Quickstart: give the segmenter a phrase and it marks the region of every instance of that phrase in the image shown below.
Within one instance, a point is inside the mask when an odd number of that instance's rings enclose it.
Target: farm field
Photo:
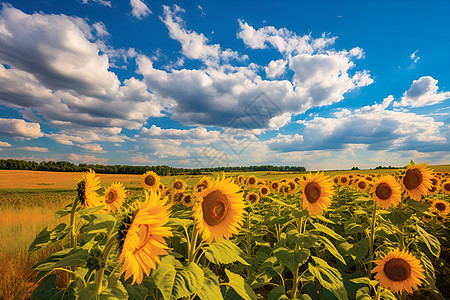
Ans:
[[[53,252],[61,250],[64,246],[62,242],[57,242],[50,246],[33,252],[28,252],[28,248],[38,233],[46,226],[50,230],[60,223],[69,223],[69,215],[58,220],[53,213],[71,203],[76,195],[76,184],[82,177],[84,173],[72,173],[0,170],[0,242],[2,246],[0,250],[0,271],[7,276],[0,277],[0,299],[27,299],[35,287],[36,272],[30,270],[31,267]],[[247,219],[238,241],[242,248],[243,257],[251,262],[252,269],[236,263],[231,270],[235,273],[243,275],[246,280],[257,280],[258,274],[257,263],[250,258],[262,249],[257,247],[263,240],[243,243],[248,238],[249,228],[245,229]],[[261,220],[269,210],[288,214],[280,204],[291,207],[299,197],[292,193],[275,192],[269,206],[262,199],[260,205],[254,207],[254,218],[249,221],[257,228],[262,226]],[[104,187],[116,182],[121,182],[128,190],[127,199],[142,199],[144,192],[141,181],[143,175],[96,174]],[[310,173],[249,172],[241,174],[244,178],[253,177],[267,182],[284,180],[288,181]],[[177,179],[184,182],[189,193],[194,192],[193,187],[203,176],[184,176],[163,176],[160,181],[167,187]],[[396,170],[383,170],[329,171],[324,174],[329,176],[357,174],[393,174]],[[291,282],[296,273],[286,261],[284,255],[274,257],[279,262],[279,268],[284,267],[282,272]],[[357,199],[361,195],[344,186],[337,193],[338,201]],[[253,281],[252,287],[259,298],[268,298],[268,290]],[[56,282],[58,287],[64,287],[68,279],[67,273],[56,272],[57,278]],[[329,246],[319,257],[326,258],[325,253],[336,255],[332,261],[343,259],[342,255],[332,253],[335,246]],[[240,185],[245,191],[245,197],[258,190],[251,186],[241,181]],[[450,172],[450,165],[430,166],[437,172]],[[331,299],[341,299],[332,288],[322,290]],[[414,295],[422,299],[434,299],[431,292],[424,291]],[[275,224],[275,239],[279,241],[283,239],[280,224]],[[278,290],[283,295],[293,293],[292,286],[286,283],[284,291]],[[365,210],[368,215],[372,208],[357,202],[360,212]],[[183,214],[191,210],[191,206],[180,206],[178,213]],[[301,226],[300,230],[306,230],[308,218],[303,216]],[[370,223],[369,217],[360,216],[359,225],[365,222]],[[364,267],[356,264],[355,268],[364,276]],[[356,239],[362,240],[363,231],[356,231]],[[272,285],[282,286],[273,275]],[[216,179],[220,173],[210,174],[209,179]],[[287,254],[297,250],[286,247]],[[225,173],[226,176],[237,176],[237,173]],[[291,229],[299,229],[294,223]],[[177,253],[183,255],[183,250],[179,249]],[[443,270],[447,272],[450,268],[444,266]],[[243,297],[243,291],[236,293]],[[227,293],[235,294],[228,288]],[[169,190],[168,196],[174,197]],[[284,231],[285,238],[289,231]],[[248,292],[251,300],[253,294]],[[364,196],[369,197],[366,190]],[[356,296],[356,290],[351,292]],[[233,275],[229,275],[229,281]],[[180,219],[181,215],[175,217]]]

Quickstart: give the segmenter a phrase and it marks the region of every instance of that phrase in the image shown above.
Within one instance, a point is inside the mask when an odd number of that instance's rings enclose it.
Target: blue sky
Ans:
[[[79,163],[150,165],[165,164],[178,167],[210,167],[220,165],[299,165],[311,170],[359,167],[370,168],[380,165],[402,166],[413,160],[432,164],[449,163],[450,63],[450,21],[446,14],[450,8],[448,1],[403,1],[378,3],[366,1],[188,1],[182,1],[32,0],[1,2],[0,24],[0,157],[37,160],[63,160]]]

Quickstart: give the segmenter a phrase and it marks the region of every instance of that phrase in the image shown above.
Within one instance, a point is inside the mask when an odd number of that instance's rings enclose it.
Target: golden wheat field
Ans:
[[[450,280],[448,215],[450,211],[449,196],[440,186],[449,180],[450,165],[431,166],[432,172],[419,165],[397,170],[371,170],[289,173],[276,172],[216,173],[203,176],[181,176],[133,175],[0,170],[0,273],[0,299],[201,299],[447,299]],[[423,194],[408,188],[417,184],[418,178],[425,186]],[[425,191],[431,189],[434,178],[439,181],[437,191]],[[411,182],[406,181],[408,174],[415,174]]]

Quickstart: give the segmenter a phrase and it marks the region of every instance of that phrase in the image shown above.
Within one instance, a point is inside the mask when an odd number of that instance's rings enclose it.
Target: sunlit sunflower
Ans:
[[[430,208],[434,211],[438,213],[442,216],[444,216],[448,215],[450,211],[450,207],[448,203],[444,201],[440,200],[435,200]]]
[[[244,175],[238,175],[237,180],[238,183],[242,183],[244,180]]]
[[[142,175],[142,182],[141,180],[143,187],[147,190],[152,190],[156,191],[159,187],[160,183],[160,176],[155,173],[156,172],[150,171],[148,171]]]
[[[174,190],[176,192],[183,192],[185,191],[187,186],[185,182],[184,181],[180,179],[177,179],[170,185],[170,189]]]
[[[144,273],[148,276],[151,270],[156,268],[160,261],[159,256],[167,254],[167,247],[164,238],[172,236],[170,228],[164,226],[169,220],[169,215],[168,206],[164,206],[165,201],[159,201],[158,197],[155,192],[151,191],[149,195],[146,190],[146,200],[138,210],[126,212],[122,223],[119,230],[119,239],[120,261],[124,263],[120,274],[125,273],[125,280],[133,276],[132,284],[136,283],[139,284],[142,282]]]
[[[339,183],[340,177],[337,175],[336,175],[332,177],[332,182],[336,185],[340,184]]]
[[[422,195],[427,195],[428,191],[432,184],[430,179],[432,178],[432,169],[425,163],[417,165],[409,165],[401,181],[402,185],[402,189],[414,200],[420,200]]]
[[[287,181],[288,191],[288,192],[291,196],[295,194],[296,190],[296,185],[294,181],[289,181],[288,183]]]
[[[318,172],[314,175],[310,173],[305,180],[301,182],[302,199],[302,205],[303,209],[307,209],[312,215],[318,214],[320,213],[331,204],[332,187],[333,185],[331,179],[327,176],[323,175],[323,172],[321,173]]]
[[[441,188],[444,193],[446,194],[450,194],[450,181],[448,180],[444,181],[441,185]]]
[[[184,192],[176,192],[171,195],[171,200],[172,204],[175,204],[180,203],[184,195]]]
[[[294,180],[295,183],[299,184],[301,180],[301,178],[299,177],[295,177]]]
[[[200,192],[197,196],[198,201],[193,208],[196,225],[204,240],[210,243],[214,240],[219,240],[223,238],[229,239],[234,234],[238,234],[240,228],[243,224],[243,215],[245,204],[243,200],[243,196],[238,185],[234,184],[231,178],[224,178],[214,180],[209,187]]]
[[[258,203],[260,199],[259,195],[258,194],[254,192],[251,192],[247,194],[246,199],[249,203],[254,204]]]
[[[247,177],[246,182],[247,186],[251,188],[254,187],[256,187],[257,184],[257,180],[255,176],[251,175]]]
[[[83,173],[82,178],[78,184],[77,189],[78,196],[81,202],[85,207],[90,208],[99,206],[104,205],[103,198],[98,195],[97,191],[101,188],[100,181],[99,177],[96,177],[95,171],[90,170]]]
[[[280,185],[278,181],[275,181],[271,182],[270,186],[271,190],[275,192],[279,189]]]
[[[435,176],[430,179],[432,183],[432,185],[429,189],[429,194],[433,194],[437,192],[439,192],[440,186],[440,179],[436,176]]]
[[[119,210],[125,198],[126,194],[126,190],[123,185],[122,183],[117,182],[112,184],[107,188],[106,189],[104,194],[105,200],[106,205],[107,203],[107,208],[113,212]]]
[[[211,181],[208,177],[204,176],[203,178],[199,180],[199,181],[194,187],[194,191],[196,192],[200,192],[204,189],[208,187]],[[241,174],[240,176],[242,176]]]
[[[388,253],[383,259],[375,261],[376,265],[372,272],[373,273],[377,273],[374,278],[379,281],[381,286],[395,292],[399,293],[404,290],[409,293],[413,293],[413,289],[417,289],[423,279],[425,279],[424,270],[419,260],[406,251],[402,251],[397,249]]]
[[[368,182],[364,179],[360,178],[355,184],[356,187],[359,191],[364,192],[369,188],[369,186]]]
[[[386,175],[377,180],[374,184],[370,190],[370,192],[375,203],[382,208],[387,209],[393,205],[397,205],[401,200],[401,188],[400,184],[396,181],[394,177],[390,175]]]
[[[266,186],[261,186],[259,192],[260,190],[260,195],[262,198],[267,197],[270,192],[270,189]]]
[[[349,177],[346,175],[340,175],[339,179],[339,183],[338,184],[342,186],[348,186],[350,181]]]

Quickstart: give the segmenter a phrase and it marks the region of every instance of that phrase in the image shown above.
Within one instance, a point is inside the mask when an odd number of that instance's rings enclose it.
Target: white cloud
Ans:
[[[108,160],[104,158],[96,158],[95,156],[91,155],[84,155],[72,153],[63,156],[64,159],[66,159],[71,162],[78,164],[82,163],[89,164],[107,164]]]
[[[98,153],[107,153],[107,151],[103,150],[102,146],[99,144],[81,144],[78,146],[89,152]]]
[[[130,139],[125,135],[121,133],[121,128],[115,127],[117,128],[106,128],[85,130],[75,129],[67,129],[63,130],[59,133],[46,134],[45,136],[53,140],[58,143],[66,145],[82,144],[86,144],[97,141],[99,142],[103,142],[122,143]]]
[[[420,61],[420,57],[417,55],[415,54],[420,50],[418,50],[414,51],[410,56],[411,61],[412,60],[414,64],[418,62],[419,59]]]
[[[10,143],[6,142],[0,141],[0,147],[12,147],[12,145]]]
[[[27,122],[21,119],[8,119],[0,118],[0,136],[12,137],[20,140],[24,140],[35,139],[43,136],[44,135],[41,131],[40,124],[36,123]]]
[[[28,147],[22,147],[17,149],[22,150],[37,152],[41,152],[44,153],[49,152],[49,149],[44,147],[38,147],[30,146],[26,146]]]
[[[409,90],[404,93],[402,98],[400,102],[395,102],[394,105],[396,107],[402,106],[417,107],[421,107],[436,104],[450,98],[450,92],[438,92],[438,88],[437,83],[439,82],[430,76],[424,76],[416,80],[414,80]]]
[[[98,36],[101,37],[105,37],[110,35],[111,34],[107,31],[106,26],[103,22],[97,22],[93,24],[93,27],[97,33]]]
[[[110,1],[102,0],[90,0],[93,2],[106,6],[111,7],[111,3]],[[82,0],[83,5],[84,4],[88,4],[89,0]]]
[[[130,0],[130,3],[132,7],[132,13],[136,18],[141,19],[144,17],[145,17],[152,13],[151,11],[143,1],[139,0]]]
[[[277,78],[281,76],[285,73],[286,69],[287,61],[286,61],[282,59],[278,60],[272,60],[267,67],[264,67],[266,74],[267,77],[272,79]]]
[[[200,33],[186,29],[184,25],[183,19],[178,15],[185,12],[185,10],[175,4],[172,9],[168,6],[163,5],[164,13],[161,19],[167,27],[169,29],[170,37],[180,42],[182,47],[182,52],[188,59],[198,59],[208,64],[217,64],[219,60],[227,61],[232,58],[244,60],[247,56],[241,56],[236,52],[229,49],[222,50],[219,44],[208,45],[208,39],[201,33]]]
[[[221,132],[212,130],[210,131],[203,127],[198,127],[190,129],[163,129],[154,125],[149,128],[142,128],[139,138],[164,139],[187,140],[189,139],[194,140],[216,140],[220,138]]]

